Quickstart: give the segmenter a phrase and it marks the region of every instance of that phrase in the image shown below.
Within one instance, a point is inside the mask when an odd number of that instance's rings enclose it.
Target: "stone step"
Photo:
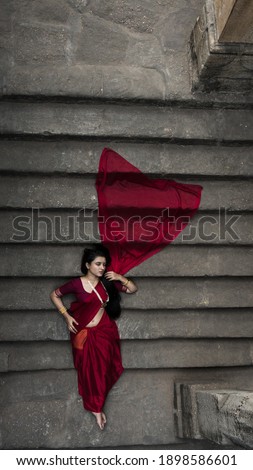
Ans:
[[[121,346],[124,367],[128,369],[146,369],[204,367],[249,366],[253,364],[253,339],[208,339],[178,339],[136,340],[126,341],[122,339]],[[68,369],[73,368],[72,352],[70,342],[63,341],[37,342],[0,343],[0,372],[22,371],[56,369]]]
[[[43,208],[80,209],[85,208],[91,210],[97,210],[97,196],[95,186],[95,178],[82,176],[54,176],[53,178],[49,176],[28,175],[24,176],[2,176],[0,179],[0,194],[1,208]],[[204,187],[200,208],[202,210],[218,210],[225,207],[227,211],[253,211],[253,201],[252,197],[253,187],[253,182],[249,180],[230,181],[226,180],[185,180],[181,178],[178,182],[184,182],[202,185]]]
[[[167,338],[252,338],[252,333],[253,321],[252,308],[244,308],[236,309],[228,308],[226,309],[209,309],[189,310],[185,309],[179,310],[149,310],[145,311],[137,310],[123,310],[121,317],[117,322],[119,327],[121,338],[127,340],[146,339],[144,340]],[[45,341],[52,340],[63,341],[69,339],[69,333],[64,320],[55,310],[51,311],[35,311],[29,311],[0,312],[0,321],[1,325],[0,340],[5,342],[28,341]]]
[[[122,307],[128,309],[180,309],[185,308],[189,309],[214,308],[235,308],[252,307],[253,299],[253,279],[245,277],[235,278],[227,278],[219,277],[206,279],[200,278],[176,278],[136,279],[139,288],[138,292],[133,295],[122,295]],[[0,279],[0,290],[1,294],[0,303],[0,310],[21,310],[48,309],[52,309],[52,304],[49,295],[55,288],[63,284],[68,279],[64,278],[47,279],[39,278],[29,278],[13,279],[8,277]],[[67,307],[72,296],[66,297]]]
[[[52,63],[50,67],[46,66],[34,67],[20,66],[12,67],[5,73],[5,85],[0,92],[3,96],[7,95],[42,96],[64,96],[80,98],[133,100],[159,100],[163,101],[165,96],[165,85],[163,75],[157,70],[150,68],[144,68],[136,66],[113,64],[113,66],[84,64],[72,66],[68,65],[63,67],[59,64],[56,66]]]
[[[252,142],[252,136],[253,114],[251,110],[225,109],[204,109],[186,108],[174,106],[149,106],[145,104],[130,104],[126,105],[105,103],[95,104],[90,102],[75,104],[71,103],[43,102],[33,102],[2,101],[0,105],[0,130],[2,134],[32,136],[71,136],[103,138],[123,138],[167,140],[173,139],[193,141],[244,142]]]
[[[215,92],[203,93],[192,93],[188,81],[189,66],[185,52],[174,51],[176,60],[171,57],[172,61],[168,79],[166,79],[167,72],[158,69],[140,66],[140,62],[150,54],[150,40],[148,39],[147,49],[139,58],[139,39],[137,39],[136,64],[118,63],[113,62],[113,66],[105,64],[88,64],[84,62],[76,64],[68,63],[55,65],[54,61],[49,64],[45,63],[38,65],[27,64],[11,66],[5,73],[5,79],[0,89],[0,95],[9,97],[22,96],[30,98],[39,97],[43,98],[48,97],[63,99],[70,99],[115,100],[151,101],[160,102],[160,104],[169,103],[173,100],[187,103],[192,106],[209,106],[211,101],[216,107],[246,107],[253,102],[252,94],[246,93],[229,93],[229,90],[224,93]],[[36,55],[41,45],[33,39]],[[42,54],[48,55],[48,43]],[[190,29],[186,28],[187,34],[190,35]],[[131,50],[131,59],[135,55]],[[184,65],[178,63],[178,57]],[[46,30],[43,30],[43,40],[45,34]],[[188,22],[192,19],[188,15]],[[180,33],[180,42],[183,37]],[[189,36],[184,40],[188,42]],[[23,34],[22,28],[19,34]],[[143,46],[143,39],[141,50]]]
[[[21,209],[19,210],[11,209],[9,210],[0,210],[0,243],[17,244],[24,243],[28,244],[39,243],[50,244],[52,243],[61,244],[65,246],[69,244],[74,245],[83,244],[89,242],[100,242],[97,220],[97,211],[80,210],[61,210]],[[196,245],[200,244],[205,245],[252,245],[253,221],[253,213],[249,212],[243,213],[226,213],[224,209],[219,212],[212,212],[199,210],[190,223],[173,242],[173,245]],[[237,234],[236,238],[233,232]]]
[[[76,374],[75,370],[45,370],[29,372],[19,372],[0,375],[1,395],[1,418],[2,422],[1,447],[5,449],[17,448],[34,449],[38,448],[63,449],[83,449],[87,447],[113,447],[131,445],[164,445],[169,443],[169,450],[174,443],[183,444],[184,440],[175,438],[173,409],[174,391],[174,382],[180,380],[183,372],[184,380],[206,381],[210,380],[223,383],[239,389],[243,384],[246,389],[252,389],[253,383],[252,367],[230,368],[184,369],[150,370],[126,370],[109,394],[106,403],[105,410],[108,419],[106,432],[101,433],[97,427],[93,416],[83,409],[80,397],[78,395]],[[36,429],[36,432],[20,432],[20,422],[23,429]],[[122,422],[119,418],[119,409],[125,424],[122,429]]]
[[[171,244],[158,253],[154,257],[150,258],[140,265],[129,271],[131,275],[139,277],[190,277],[213,276],[253,276],[253,247],[208,246],[178,246]],[[0,276],[24,277],[37,276],[45,277],[60,276],[73,277],[81,275],[80,266],[84,246],[69,246],[66,251],[66,247],[59,244],[59,246],[41,245],[27,245],[29,246],[12,245],[2,246],[0,254]]]
[[[253,176],[253,146],[203,145],[193,145],[189,144],[181,145],[174,143],[141,143],[109,141],[100,142],[94,141],[75,141],[71,140],[57,141],[4,141],[0,142],[0,171],[21,173],[41,173],[50,174],[55,173],[93,175],[97,173],[100,155],[104,147],[112,148],[127,159],[131,163],[147,174],[153,175],[172,176],[182,175],[215,176],[219,178],[223,176],[248,177]]]

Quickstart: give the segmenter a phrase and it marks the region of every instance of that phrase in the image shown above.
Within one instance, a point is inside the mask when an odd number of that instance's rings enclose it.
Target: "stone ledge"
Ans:
[[[74,209],[97,210],[97,195],[95,187],[95,178],[87,176],[53,176],[53,177],[41,175],[18,175],[14,176],[0,176],[0,207],[9,209],[24,208],[24,209],[31,208]],[[232,182],[228,180],[217,180],[187,179],[179,178],[177,182],[199,184],[203,186],[203,194],[200,206],[200,210],[211,210],[213,211],[226,208],[226,211],[253,211],[252,189],[253,183],[251,180],[236,180]]]
[[[252,366],[253,341],[248,339],[211,339],[190,339],[184,340],[180,339],[138,340],[134,340],[128,341],[122,340],[121,344],[123,364],[126,369],[152,369],[175,368],[221,367]],[[0,371],[4,372],[61,369],[73,369],[73,363],[71,347],[70,342],[41,342],[32,342],[2,343],[0,346]]]
[[[22,102],[8,102],[2,101],[0,105],[0,129],[2,134],[13,135],[55,137],[73,137],[120,138],[168,140],[175,139],[193,141],[197,140],[211,142],[252,142],[252,136],[253,114],[251,110],[231,109],[200,109],[165,106],[154,106],[131,104],[127,105],[113,104],[101,104],[87,103],[73,104],[36,102],[32,103]]]
[[[233,276],[253,276],[253,247],[236,247],[212,246],[211,248],[207,246],[177,246],[172,243],[161,251],[154,257],[150,258],[140,265],[130,271],[132,276],[141,277],[172,277]],[[5,276],[19,277],[40,276],[40,277],[59,276],[74,277],[80,275],[80,262],[82,255],[84,246],[69,246],[67,251],[65,245],[51,246],[38,246],[34,245],[24,246],[21,244],[2,247],[0,254],[0,277]]]
[[[190,310],[184,309],[178,310],[151,310],[144,311],[132,309],[127,310],[123,310],[120,318],[117,322],[120,332],[121,338],[127,340],[183,338],[187,339],[196,338],[252,338],[252,333],[253,321],[252,308],[244,309],[246,308],[235,309],[229,308],[227,309],[208,309]],[[0,340],[5,342],[28,341],[63,341],[69,339],[69,333],[64,320],[55,310],[51,311],[36,311],[24,311],[0,312],[0,321],[1,325]]]
[[[227,278],[220,277],[216,278],[168,278],[136,279],[139,288],[138,292],[133,295],[122,295],[122,308],[131,309],[151,310],[156,309],[172,309],[235,308],[247,308],[252,307],[253,301],[253,279],[245,277],[237,278]],[[39,304],[41,310],[52,309],[52,305],[49,295],[55,288],[61,285],[69,279],[67,278],[54,278],[50,279],[36,278],[29,278],[13,279],[8,277],[0,279],[0,289],[1,293],[0,304],[0,310],[6,311],[15,310],[32,310],[37,309]],[[66,306],[70,302],[71,296],[66,297]],[[152,295],[155,289],[156,296]]]
[[[32,209],[21,209],[17,210],[9,208],[8,211],[0,209],[0,243],[5,243],[9,245],[13,245],[17,244],[20,248],[25,241],[26,245],[52,245],[77,246],[81,244],[97,242],[100,240],[97,221],[97,211],[80,211],[77,209],[63,209],[53,210],[39,209],[32,211]],[[241,245],[252,246],[253,220],[253,213],[238,213],[220,211],[220,213],[199,210],[190,223],[173,242],[172,246],[178,245],[183,246],[197,245],[214,246],[218,245],[228,246],[232,244],[234,248]],[[20,217],[27,221],[26,227],[30,230],[25,234],[19,232],[15,226]],[[236,220],[233,226],[238,236],[237,240],[228,230],[225,234],[225,227],[229,220],[231,223]],[[212,233],[214,236],[205,238],[201,234],[200,227],[206,227],[206,234]],[[79,218],[79,217],[84,216],[83,226],[85,234],[81,234]],[[56,221],[60,223],[62,236],[59,238],[56,228]],[[194,230],[194,238],[188,236]],[[32,219],[33,221],[33,231],[32,228]]]
[[[0,141],[0,171],[13,172],[20,175],[24,173],[56,174],[75,175],[97,175],[99,159],[104,147],[112,148],[123,156],[132,164],[148,175],[155,175],[164,177],[181,176],[230,177],[248,177],[253,176],[253,146],[249,146],[193,145],[187,142],[183,145],[172,143],[122,143],[114,141],[92,142],[81,141],[83,142],[65,140],[56,142],[46,141]]]
[[[164,104],[173,101],[188,103],[192,106],[205,106],[211,104],[219,107],[234,106],[246,108],[253,103],[253,95],[249,89],[246,97],[242,90],[238,89],[236,94],[228,90],[224,93],[217,93],[211,90],[208,94],[193,92],[188,88],[188,82],[183,80],[181,90],[178,84],[176,75],[178,71],[182,72],[182,66],[179,62],[183,63],[184,73],[188,73],[185,52],[178,54],[173,53],[167,62],[173,72],[173,76],[167,77],[165,69],[148,68],[129,65],[122,65],[116,64],[108,66],[94,65],[59,65],[17,66],[6,68],[0,83],[0,94],[3,98],[21,96],[28,99],[34,97],[42,98],[85,99],[115,101],[113,100],[128,101],[143,101]],[[181,55],[180,60],[176,59]]]
[[[72,97],[86,99],[103,99],[112,100],[116,99],[125,100],[147,100],[164,101],[165,97],[165,83],[164,74],[153,68],[145,68],[123,65],[121,66],[116,64],[108,66],[88,65],[63,66],[59,64],[58,66],[40,66],[36,67],[26,66],[17,66],[10,69],[5,73],[0,91],[0,95],[5,96],[21,95],[25,96]]]

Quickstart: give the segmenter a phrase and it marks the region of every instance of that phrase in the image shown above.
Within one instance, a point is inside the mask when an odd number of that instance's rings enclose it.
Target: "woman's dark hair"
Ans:
[[[106,306],[105,309],[107,313],[110,318],[115,319],[119,318],[121,311],[121,307],[120,303],[121,297],[119,292],[115,286],[113,281],[109,281],[103,276],[101,280],[108,293],[109,297],[109,301]],[[106,266],[110,265],[111,259],[109,251],[106,247],[101,244],[95,244],[88,248],[85,248],[83,254],[81,262],[81,272],[85,275],[87,274],[88,270],[86,266],[86,263],[90,264],[97,257],[105,257],[106,261]]]
[[[105,257],[107,266],[111,263],[111,259],[109,251],[106,247],[101,244],[96,244],[84,249],[84,250],[81,262],[81,272],[85,275],[87,274],[88,270],[86,266],[86,263],[90,264],[91,262],[95,260],[96,257]]]

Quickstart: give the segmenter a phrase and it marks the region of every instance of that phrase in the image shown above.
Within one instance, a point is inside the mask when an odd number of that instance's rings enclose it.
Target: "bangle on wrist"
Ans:
[[[62,314],[67,313],[67,309],[65,307],[61,307],[59,310],[60,313]]]
[[[130,281],[128,278],[125,283],[124,281],[122,284],[122,285],[126,287],[127,285]]]

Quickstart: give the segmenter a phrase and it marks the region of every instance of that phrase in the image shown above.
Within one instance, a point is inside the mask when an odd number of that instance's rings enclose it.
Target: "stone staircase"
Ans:
[[[253,114],[248,103],[211,103],[192,100],[165,103],[82,100],[61,97],[37,99],[5,97],[0,104],[1,112],[0,122],[2,138],[0,142],[1,195],[0,309],[1,335],[0,356],[1,378],[1,448],[102,448],[128,446],[157,446],[170,448],[188,444],[176,437],[174,421],[174,383],[181,381],[213,381],[240,389],[252,389],[253,263],[252,229],[253,225],[252,179],[253,173]],[[68,335],[63,319],[52,307],[48,293],[69,278],[80,274],[79,263],[85,243],[99,240],[96,217],[97,201],[94,183],[100,154],[105,146],[113,148],[148,175],[201,184],[204,188],[200,209],[190,225],[171,245],[131,271],[140,289],[135,296],[123,296],[123,313],[119,323],[125,372],[110,394],[106,404],[108,423],[103,434],[98,430],[93,417],[84,411],[77,390]]]

